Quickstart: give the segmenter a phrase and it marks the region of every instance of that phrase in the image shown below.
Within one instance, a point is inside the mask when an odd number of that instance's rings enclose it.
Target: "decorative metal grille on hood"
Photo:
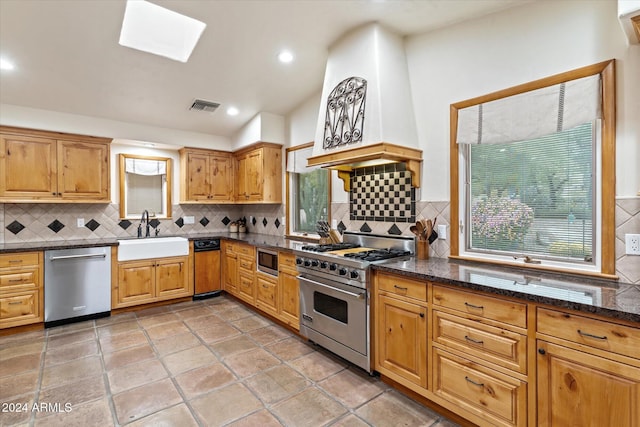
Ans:
[[[335,148],[339,146],[362,141],[362,135],[365,113],[367,82],[364,78],[356,77],[351,77],[342,81],[332,90],[327,99],[326,115],[324,132],[323,147],[325,149]]]

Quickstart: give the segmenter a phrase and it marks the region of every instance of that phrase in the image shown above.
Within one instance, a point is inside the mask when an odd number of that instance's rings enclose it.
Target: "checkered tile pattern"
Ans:
[[[394,170],[387,167],[366,168],[363,174],[354,173],[351,177],[350,208],[350,220],[356,220],[394,222],[415,222],[415,190],[411,184],[411,175],[409,171],[401,170]]]

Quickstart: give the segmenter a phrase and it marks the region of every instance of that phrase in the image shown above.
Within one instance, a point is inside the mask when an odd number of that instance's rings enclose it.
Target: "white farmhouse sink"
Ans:
[[[182,237],[149,237],[151,238],[132,239],[118,240],[118,261],[125,261],[168,257],[181,256],[185,256],[189,254],[189,244],[187,239]]]

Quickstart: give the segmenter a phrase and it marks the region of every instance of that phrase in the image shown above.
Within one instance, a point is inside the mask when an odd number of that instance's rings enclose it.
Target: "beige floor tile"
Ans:
[[[248,334],[253,339],[262,345],[267,345],[275,342],[279,342],[283,340],[292,336],[292,333],[278,326],[274,325],[261,328],[250,331]]]
[[[182,333],[189,332],[189,330],[182,321],[178,321],[151,327],[146,329],[148,336],[153,340],[163,339],[169,337]]]
[[[320,381],[345,369],[348,365],[348,363],[337,358],[330,356],[324,351],[316,351],[289,362],[290,365],[307,377],[315,381]]]
[[[202,302],[203,306],[205,306],[209,308],[215,312],[220,312],[232,308],[240,306],[240,304],[228,296],[222,295],[221,297],[204,300]]]
[[[102,364],[99,356],[90,356],[85,358],[77,359],[67,363],[52,366],[44,368],[42,378],[42,388],[54,387],[68,383],[79,381],[79,380],[102,373]]]
[[[92,340],[96,340],[96,334],[94,329],[92,328],[60,335],[49,336],[47,342],[47,351],[55,349],[68,345],[73,344],[84,341]]]
[[[232,423],[227,425],[230,427],[254,427],[258,426],[263,427],[277,427],[282,425],[271,413],[266,410],[262,410]]]
[[[67,362],[88,356],[99,355],[98,343],[95,339],[88,341],[83,341],[56,348],[50,349],[47,350],[45,358],[45,365],[46,367]]]
[[[235,374],[242,378],[247,377],[261,371],[281,363],[279,359],[276,358],[266,351],[260,348],[251,350],[233,355],[226,358],[225,362]]]
[[[191,300],[191,301],[180,302],[178,303],[172,304],[168,307],[170,308],[172,312],[178,312],[184,310],[191,309],[203,306],[203,305],[202,301],[195,301]]]
[[[254,315],[254,313],[248,309],[243,306],[238,304],[229,308],[222,310],[218,312],[214,311],[219,317],[228,322],[231,322]]]
[[[363,371],[356,371],[357,368],[351,368],[340,372],[317,384],[321,387],[329,394],[345,406],[352,409],[359,406],[384,392],[388,387],[378,379],[371,377]]]
[[[168,312],[160,314],[153,316],[148,316],[140,318],[138,322],[142,327],[147,328],[181,320],[179,316],[172,312]]]
[[[180,318],[184,320],[189,319],[194,319],[200,317],[204,317],[214,315],[211,309],[205,306],[199,306],[180,310],[175,312]]]
[[[380,426],[396,425],[411,426],[430,426],[439,420],[439,416],[434,412],[429,409],[394,391],[390,391],[379,396],[370,402],[364,405],[356,411],[357,415],[373,425]]]
[[[94,320],[97,327],[106,325],[110,325],[122,322],[124,322],[137,319],[135,312],[125,312]]]
[[[162,356],[196,346],[201,344],[200,340],[191,332],[186,332],[163,339],[153,341],[153,345],[160,356]]]
[[[287,361],[292,360],[316,351],[314,346],[305,342],[296,336],[277,342],[277,343],[270,344],[265,347],[266,349],[281,359]]]
[[[141,328],[137,321],[134,317],[132,320],[128,320],[103,326],[97,328],[98,335],[99,337],[110,336],[125,333],[129,333],[133,331],[139,331]]]
[[[138,319],[143,318],[149,316],[154,316],[160,314],[166,313],[171,311],[171,310],[170,306],[157,306],[159,307],[154,307],[137,311],[135,312],[136,316]]]
[[[145,385],[114,395],[113,400],[119,424],[124,424],[144,417],[157,411],[182,403],[182,399],[171,380],[167,378],[163,380]]]
[[[72,323],[55,327],[49,328],[46,330],[48,337],[52,337],[56,335],[65,334],[82,330],[91,329],[95,327],[95,320],[89,320],[87,321]]]
[[[41,330],[19,333],[5,336],[0,336],[0,350],[13,346],[20,345],[28,344],[32,344],[38,342],[44,342],[46,339],[46,330],[43,329]]]
[[[243,335],[217,342],[210,345],[211,349],[221,358],[225,358],[233,355],[242,352],[258,348],[258,346],[255,342],[244,335]]]
[[[192,330],[197,331],[219,327],[219,326],[225,322],[221,318],[215,315],[209,310],[209,314],[204,316],[188,318],[184,319],[184,323]]]
[[[108,376],[111,392],[115,394],[152,382],[168,377],[168,374],[162,363],[158,359],[144,361],[134,364],[127,365],[117,369],[108,372]]]
[[[99,339],[102,351],[105,353],[112,352],[125,349],[126,348],[148,344],[149,342],[145,334],[140,330],[130,332],[114,335],[110,335],[104,336]]]
[[[68,412],[64,412],[54,413],[41,418],[37,417],[34,426],[58,427],[75,427],[98,426],[106,426],[113,425],[114,423],[109,405],[108,400],[106,398],[74,406],[72,405]]]
[[[241,331],[246,332],[265,327],[271,325],[271,323],[265,319],[258,316],[254,315],[249,317],[243,318],[232,322],[232,325]]]
[[[2,405],[7,405],[6,410],[0,411],[0,426],[10,426],[23,425],[28,426],[32,414],[31,411],[35,397],[35,391],[31,392],[32,393],[9,399],[0,398]]]
[[[332,420],[345,414],[348,411],[341,405],[316,388],[309,388],[304,391],[290,398],[272,406],[271,411],[288,426],[307,426],[309,427],[325,425]],[[402,425],[400,424],[388,424],[391,425]]]
[[[4,348],[0,351],[0,362],[14,357],[22,356],[30,354],[39,353],[43,353],[45,346],[45,340],[37,340],[36,342],[26,343],[21,342],[17,345],[9,345]]]
[[[0,402],[8,401],[10,397],[18,396],[35,392],[38,386],[39,371],[31,371],[26,373],[10,377],[6,377],[0,381]]]
[[[205,346],[201,345],[168,355],[163,358],[165,364],[173,376],[186,371],[218,362],[218,358]]]
[[[155,359],[155,353],[151,345],[147,344],[141,346],[129,348],[124,350],[105,354],[103,357],[105,365],[105,369],[109,371],[118,368],[145,360]]]
[[[349,414],[342,418],[341,418],[336,422],[330,425],[332,427],[367,427],[371,425],[367,423],[353,414]]]
[[[233,384],[205,395],[191,401],[191,405],[204,425],[214,426],[223,425],[227,423],[244,417],[263,407],[262,403],[242,384]]]
[[[246,380],[245,384],[256,393],[259,398],[266,403],[271,404],[300,392],[311,384],[303,376],[293,369],[285,365],[279,365],[264,371],[260,372]]]
[[[241,332],[232,326],[226,323],[218,323],[207,328],[196,330],[195,333],[198,336],[206,343],[212,343],[226,339],[232,337],[237,336],[241,334]]]
[[[53,387],[41,391],[38,397],[38,402],[51,403],[59,403],[64,404],[69,403],[74,408],[82,403],[106,397],[106,390],[103,375],[96,375],[71,383],[57,387]]]
[[[147,427],[151,426],[160,427],[168,427],[172,426],[181,427],[198,427],[198,424],[185,404],[179,404],[143,418],[127,425],[127,427]]]
[[[215,363],[215,364],[188,371],[175,377],[175,379],[188,400],[203,394],[208,393],[217,388],[225,386],[235,381],[237,377],[221,363]]]
[[[6,377],[10,375],[17,375],[32,371],[39,371],[42,355],[41,353],[32,353],[25,355],[17,356],[12,358],[0,360],[0,382],[2,377]]]

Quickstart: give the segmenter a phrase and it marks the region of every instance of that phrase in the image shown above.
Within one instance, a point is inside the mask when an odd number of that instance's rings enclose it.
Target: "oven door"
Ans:
[[[306,275],[300,275],[300,307],[301,311],[300,326],[300,332],[309,338],[313,338],[305,334],[307,328],[333,340],[363,355],[368,355],[368,313],[367,290],[363,289]]]

